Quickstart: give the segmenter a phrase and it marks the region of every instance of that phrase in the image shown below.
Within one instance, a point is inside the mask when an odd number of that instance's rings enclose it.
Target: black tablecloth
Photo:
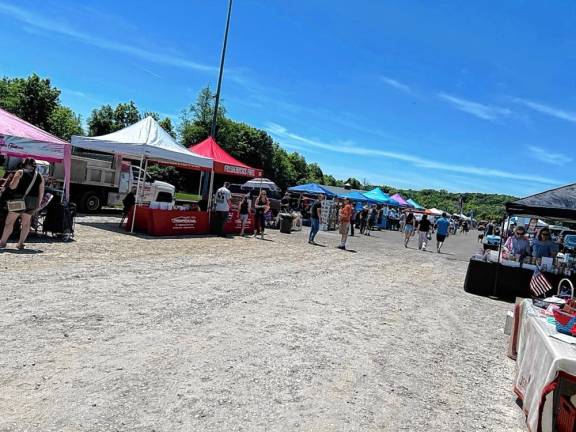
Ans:
[[[516,297],[522,297],[527,298],[532,296],[530,289],[530,282],[533,274],[533,270],[516,267],[510,267],[497,263],[487,262],[471,259],[468,268],[464,286],[464,291],[474,294],[485,296],[493,296],[512,299]],[[551,295],[556,293],[559,281],[567,276],[543,272],[543,273],[553,288],[546,294]],[[568,278],[576,285],[576,274]]]

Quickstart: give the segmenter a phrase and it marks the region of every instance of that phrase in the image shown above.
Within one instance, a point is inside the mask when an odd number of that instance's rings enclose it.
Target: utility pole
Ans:
[[[215,97],[214,111],[213,116],[210,135],[215,139],[216,131],[216,127],[220,97],[223,74],[227,44],[230,22],[232,7],[233,0],[229,0],[227,18],[224,39],[222,51],[217,89]]]

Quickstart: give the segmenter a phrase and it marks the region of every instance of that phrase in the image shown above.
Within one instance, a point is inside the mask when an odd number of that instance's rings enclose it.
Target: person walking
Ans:
[[[418,226],[418,246],[419,250],[425,251],[427,246],[428,238],[430,234],[431,226],[430,220],[428,219],[427,215],[423,215],[421,220]]]
[[[366,234],[367,227],[369,215],[369,210],[368,205],[365,205],[362,209],[360,213],[360,233],[362,234]]]
[[[446,212],[442,213],[442,217],[437,220],[436,223],[437,230],[436,231],[437,253],[441,253],[441,249],[446,238],[448,237],[450,225],[450,221],[447,218]]]
[[[242,199],[239,206],[239,215],[241,223],[241,227],[240,236],[245,236],[245,228],[249,218],[251,204],[249,198],[249,194],[245,194]]]
[[[402,212],[401,213],[399,219],[399,230],[400,232],[404,232],[404,228],[406,223],[406,213]]]
[[[352,210],[350,220],[350,232],[351,230],[350,236],[354,236],[354,228],[356,216],[356,212],[354,206],[354,204],[351,204],[351,208]]]
[[[254,235],[255,239],[259,234],[261,239],[264,239],[265,223],[265,213],[269,210],[270,206],[270,202],[267,196],[266,190],[262,189],[259,194],[256,200],[255,205],[255,230]]]
[[[324,195],[318,195],[316,201],[312,204],[310,217],[311,223],[311,228],[309,236],[309,244],[316,244],[315,239],[320,227],[321,211],[322,206],[322,202],[324,199]]]
[[[416,222],[414,214],[410,211],[406,217],[403,230],[405,239],[404,240],[405,248],[406,246],[407,249],[410,238],[414,233],[415,223]]]
[[[221,237],[227,237],[224,233],[224,225],[228,218],[229,212],[231,205],[231,193],[229,189],[230,183],[226,181],[223,186],[216,191],[215,198],[215,211],[212,230],[215,234]]]
[[[123,224],[125,219],[128,217],[129,213],[132,208],[136,203],[136,193],[137,189],[136,187],[132,187],[131,191],[126,195],[122,202],[123,204],[123,209],[120,224],[119,222],[119,227],[121,228]]]
[[[339,231],[341,235],[341,241],[338,247],[339,249],[344,250],[346,249],[346,243],[348,235],[348,231],[353,211],[352,206],[350,203],[349,199],[345,199],[344,204],[340,210],[339,215]]]
[[[25,242],[30,230],[32,216],[39,209],[44,192],[44,180],[42,176],[36,169],[36,161],[31,158],[26,158],[22,165],[22,169],[17,171],[8,185],[7,190],[9,196],[7,200],[9,209],[0,243],[0,248],[5,248],[8,240],[13,231],[14,225],[17,219],[21,218],[21,230],[17,249],[22,250],[25,248]],[[14,205],[13,210],[10,210],[10,202]],[[20,203],[21,209],[17,210],[17,203]]]

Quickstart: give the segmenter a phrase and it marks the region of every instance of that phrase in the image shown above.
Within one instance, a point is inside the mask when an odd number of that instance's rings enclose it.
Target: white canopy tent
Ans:
[[[148,117],[134,124],[123,129],[109,134],[96,137],[72,136],[71,144],[75,147],[130,157],[140,160],[140,169],[144,164],[144,176],[146,172],[148,161],[168,164],[184,168],[205,171],[213,171],[213,159],[198,155],[178,144],[152,117]],[[135,218],[136,206],[134,206],[131,231],[133,231]],[[139,176],[136,196],[140,196],[140,174]]]
[[[73,136],[71,142],[73,146],[85,149],[123,155],[129,157],[163,163],[168,163],[193,169],[212,171],[213,159],[195,154],[178,143],[150,116],[130,126],[116,132],[96,137]]]
[[[437,216],[441,216],[444,212],[447,216],[451,216],[451,214],[442,210],[440,210],[436,208],[430,208],[425,211],[426,214]]]

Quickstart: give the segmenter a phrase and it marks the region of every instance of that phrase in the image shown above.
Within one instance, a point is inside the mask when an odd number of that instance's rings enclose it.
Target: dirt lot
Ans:
[[[304,232],[285,235],[271,231],[266,241],[244,238],[225,239],[209,238],[153,239],[122,234],[102,218],[82,218],[75,243],[30,243],[28,254],[0,253],[1,282],[0,321],[0,431],[508,431],[524,430],[521,411],[514,403],[512,388],[514,364],[504,356],[507,339],[502,330],[509,304],[466,294],[462,289],[468,257],[477,247],[474,236],[449,238],[444,255],[403,248],[399,233],[377,233],[370,238],[351,238],[350,246],[356,253],[338,251],[336,234],[319,233],[318,240],[327,247],[308,246]]]

